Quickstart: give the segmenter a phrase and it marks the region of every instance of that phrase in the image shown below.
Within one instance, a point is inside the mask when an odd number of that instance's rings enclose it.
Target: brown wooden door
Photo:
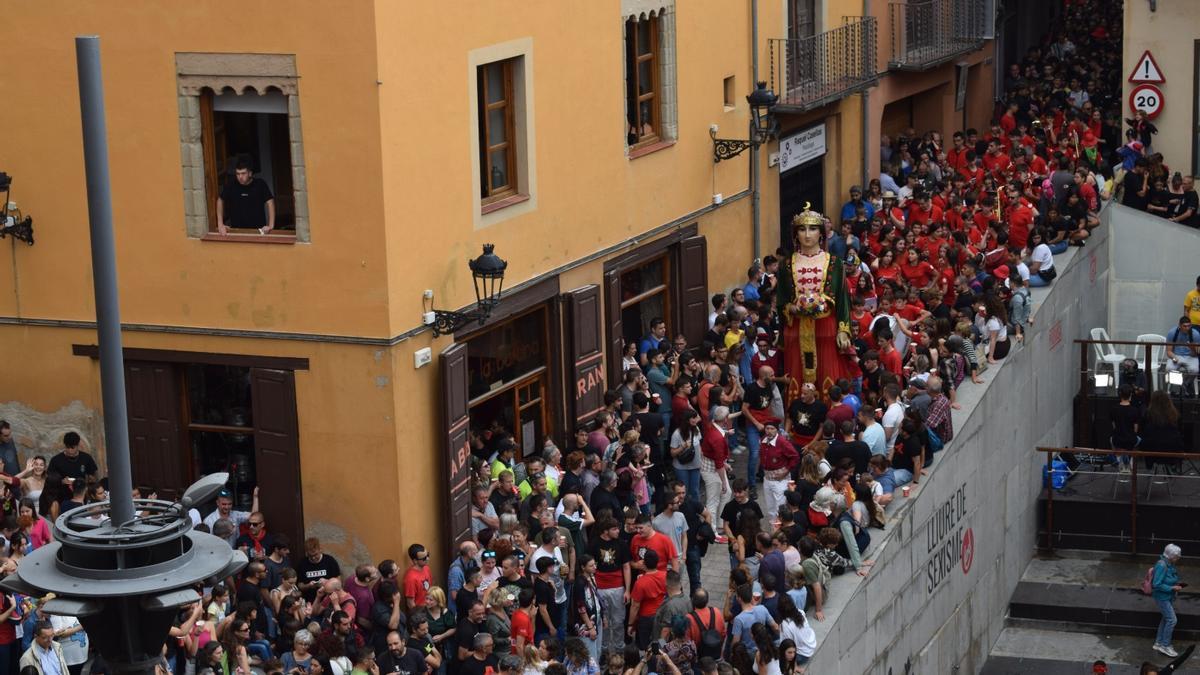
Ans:
[[[603,396],[606,388],[603,364],[603,341],[601,334],[600,290],[598,285],[589,285],[564,294],[568,310],[568,325],[570,332],[567,342],[568,350],[566,365],[570,390],[568,397],[570,404],[572,426],[590,419],[603,407]]]
[[[608,355],[608,382],[617,383],[622,382],[623,332],[621,301],[621,289],[620,274],[617,269],[604,273],[604,295],[606,326],[608,341],[607,347]]]
[[[451,559],[456,553],[457,543],[470,537],[470,507],[471,477],[469,435],[467,344],[459,343],[450,346],[440,354],[443,402],[443,419],[445,431],[446,485],[445,511],[447,539],[447,559]]]
[[[253,368],[251,372],[256,470],[260,508],[266,518],[268,531],[287,534],[291,541],[293,550],[298,549],[304,536],[294,372],[285,370]]]
[[[685,335],[690,345],[696,346],[701,344],[708,328],[707,322],[709,302],[707,279],[707,256],[706,239],[702,236],[695,236],[684,239],[680,242],[679,287],[678,295],[679,301],[680,332]]]
[[[188,467],[182,444],[180,412],[181,400],[174,365],[161,363],[127,362],[125,366],[127,407],[132,477],[135,486],[152,488],[157,491],[159,498],[173,500],[178,498],[190,483]]]

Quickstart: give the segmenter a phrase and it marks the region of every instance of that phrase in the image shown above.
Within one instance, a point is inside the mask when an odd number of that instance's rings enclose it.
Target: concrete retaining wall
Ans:
[[[1197,257],[1200,252],[1200,230],[1170,222],[1164,219],[1130,208],[1116,205],[1110,207],[1110,248],[1112,252],[1123,251],[1126,255],[1111,255],[1113,262],[1109,283],[1110,303],[1107,322],[1110,335],[1113,339],[1134,340],[1138,335],[1147,333],[1164,335],[1175,326],[1182,313],[1185,294],[1195,286],[1195,279],[1200,273]]]
[[[1107,319],[1109,261],[1106,226],[1098,229],[1088,245],[1055,257],[1061,273],[1050,289],[1034,289],[1035,323],[1027,333],[1026,343],[984,374],[985,385],[964,384],[959,396],[964,408],[954,412],[955,438],[934,462],[934,470],[908,500],[893,508],[886,531],[870,530],[874,540],[867,557],[876,561],[866,579],[850,573],[834,580],[824,622],[812,621],[820,642],[808,672],[846,674],[977,673],[1002,628],[1007,602],[1035,548],[1036,506],[1044,457],[1033,452],[1037,445],[1070,444],[1071,412],[1077,379],[1078,354],[1072,341]]]

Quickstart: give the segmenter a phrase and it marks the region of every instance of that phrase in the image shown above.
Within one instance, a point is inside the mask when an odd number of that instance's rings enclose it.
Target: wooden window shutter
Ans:
[[[700,345],[708,329],[707,320],[709,309],[709,302],[707,280],[707,250],[705,236],[695,236],[683,239],[680,243],[679,266],[680,287],[678,296],[679,300],[680,331],[685,335],[690,345]]]
[[[467,344],[459,343],[450,346],[440,354],[446,446],[445,450],[447,471],[446,516],[447,548],[448,560],[454,556],[457,543],[470,537],[471,472],[469,438]]]
[[[608,342],[608,380],[612,383],[618,383],[622,381],[623,333],[621,303],[621,292],[620,271],[612,270],[605,273],[604,278],[604,297],[606,313]]]
[[[179,498],[189,482],[180,441],[180,398],[174,366],[170,364],[138,362],[125,362],[127,409],[131,464],[134,485],[152,487],[161,499],[174,500]]]
[[[569,351],[566,370],[569,374],[572,391],[568,399],[571,403],[573,422],[577,424],[590,418],[603,407],[603,400],[606,387],[603,365],[603,342],[600,321],[600,290],[598,285],[590,285],[565,293],[568,309],[568,323],[572,331],[568,345]]]
[[[296,549],[304,539],[304,533],[300,475],[300,465],[294,372],[287,370],[252,368],[251,373],[252,399],[256,469],[260,491],[260,509],[266,518],[268,531],[287,534]]]

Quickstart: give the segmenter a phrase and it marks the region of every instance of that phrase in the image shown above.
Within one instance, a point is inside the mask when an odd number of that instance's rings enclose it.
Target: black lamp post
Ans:
[[[430,315],[425,322],[432,327],[434,336],[452,333],[468,323],[475,321],[482,326],[500,301],[507,262],[494,254],[494,244],[483,244],[483,254],[467,263],[472,273],[476,300],[476,309],[464,312],[431,309]]]
[[[778,133],[778,124],[771,112],[778,101],[778,96],[768,89],[766,82],[759,81],[753,92],[746,97],[751,111],[749,140],[729,139],[716,138],[716,132],[709,130],[714,143],[714,163],[735,157],[748,148],[761,146]]]

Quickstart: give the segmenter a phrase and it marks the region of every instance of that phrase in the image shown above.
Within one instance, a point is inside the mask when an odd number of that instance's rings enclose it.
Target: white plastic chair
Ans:
[[[1108,342],[1110,339],[1105,328],[1101,327],[1091,328],[1090,335],[1092,340],[1098,342],[1092,345],[1096,352],[1096,372],[1100,370],[1101,364],[1107,364],[1114,377],[1114,386],[1119,389],[1120,381],[1120,364],[1126,357],[1115,350],[1111,344],[1099,344],[1099,342]]]
[[[1152,346],[1151,353],[1150,377],[1154,378],[1155,387],[1158,388],[1165,364],[1166,352],[1165,344],[1166,340],[1165,336],[1157,334],[1142,334],[1137,337],[1138,343],[1163,343]],[[1136,358],[1139,370],[1144,372],[1146,367],[1145,360],[1145,348],[1138,345]]]

